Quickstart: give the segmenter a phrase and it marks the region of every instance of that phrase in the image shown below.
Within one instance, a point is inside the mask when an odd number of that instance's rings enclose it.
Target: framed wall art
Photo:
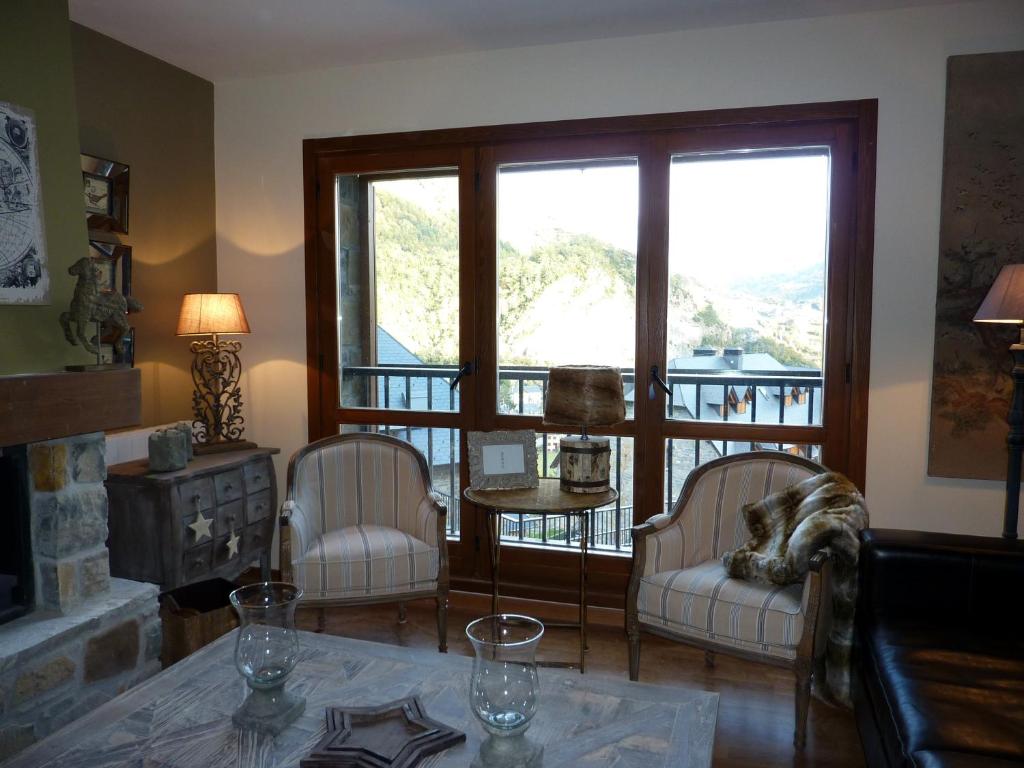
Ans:
[[[89,255],[100,279],[101,289],[120,293],[126,296],[131,295],[131,270],[132,248],[129,246],[89,239]]]
[[[0,304],[45,304],[49,302],[49,287],[38,160],[36,123],[32,111],[0,101]]]
[[[99,280],[101,290],[119,293],[127,297],[131,295],[132,250],[130,246],[90,239],[89,244],[89,253]],[[105,324],[101,329],[101,362],[134,364],[134,326],[122,338],[123,351],[119,352],[113,348],[112,343],[117,335],[112,327]]]
[[[468,432],[468,446],[471,487],[479,490],[494,489],[534,488],[538,486],[536,434],[533,430],[519,430],[515,431]]]
[[[1024,98],[1024,51],[953,56],[948,59],[944,152],[928,468],[929,476],[997,480],[1004,480],[1007,466],[1006,440],[1013,387],[1009,346],[1017,340],[1017,327],[1011,324],[974,324],[973,317],[1003,265],[1024,262]]]
[[[83,178],[83,200],[87,225],[90,230],[105,231],[124,234],[128,234],[129,165],[88,155],[81,154],[81,167]]]

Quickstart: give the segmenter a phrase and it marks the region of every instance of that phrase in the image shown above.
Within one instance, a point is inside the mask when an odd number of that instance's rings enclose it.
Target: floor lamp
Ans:
[[[1002,268],[974,317],[975,322],[1014,324],[1020,328],[1019,340],[1009,348],[1014,361],[1011,374],[1013,382],[1013,394],[1008,418],[1009,430],[1007,438],[1008,458],[1003,537],[1009,539],[1017,539],[1022,453],[1024,449],[1024,264],[1011,264]]]

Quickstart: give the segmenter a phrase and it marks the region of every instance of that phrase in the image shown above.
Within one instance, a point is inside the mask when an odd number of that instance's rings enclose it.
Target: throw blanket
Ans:
[[[824,697],[849,706],[850,660],[857,589],[858,532],[869,525],[865,500],[854,484],[839,473],[827,472],[809,478],[755,503],[745,505],[742,511],[752,537],[747,543],[722,557],[729,576],[777,585],[784,585],[802,582],[807,574],[812,556],[826,547],[832,555],[832,625],[828,636],[825,659],[825,681],[815,679],[815,689]]]

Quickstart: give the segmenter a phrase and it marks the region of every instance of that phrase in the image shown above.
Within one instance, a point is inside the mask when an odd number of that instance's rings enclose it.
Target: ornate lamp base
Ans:
[[[241,412],[242,402],[239,381],[241,366],[238,354],[242,345],[237,341],[220,341],[215,333],[211,339],[191,342],[190,348],[194,355],[191,371],[195,390],[193,394],[193,433],[195,437],[195,454],[203,454],[237,450],[256,447],[254,443],[242,439],[244,428],[244,419]]]

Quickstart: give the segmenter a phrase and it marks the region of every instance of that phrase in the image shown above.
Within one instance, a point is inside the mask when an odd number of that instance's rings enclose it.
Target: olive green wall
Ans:
[[[67,272],[68,265],[87,253],[69,22],[66,0],[3,0],[3,25],[0,49],[0,100],[34,110],[38,134],[38,153],[50,287],[50,305],[0,305],[0,374],[35,372],[61,369],[65,364],[90,361],[90,356],[79,347],[71,347],[64,338],[57,318],[69,305],[75,281]]]
[[[81,151],[130,165],[129,233],[118,238],[133,249],[132,293],[144,306],[144,311],[130,318],[136,329],[136,366],[142,370],[143,426],[191,417],[190,339],[174,336],[183,292],[215,292],[217,283],[215,232],[214,143],[214,87],[209,82],[84,27],[72,23],[71,38]]]

